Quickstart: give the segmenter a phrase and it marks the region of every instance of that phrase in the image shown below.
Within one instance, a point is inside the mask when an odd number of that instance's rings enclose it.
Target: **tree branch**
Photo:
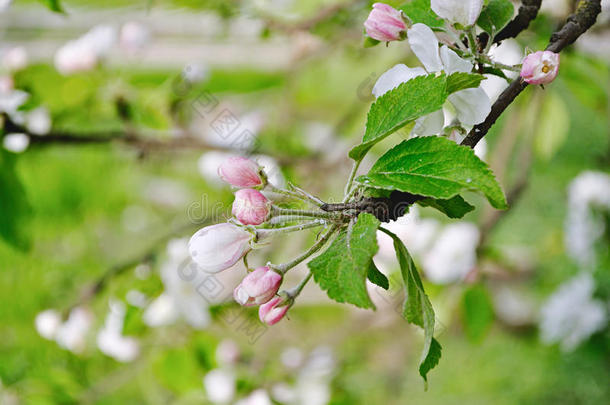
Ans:
[[[505,39],[517,37],[520,33],[529,27],[530,22],[536,18],[540,8],[542,0],[523,0],[518,12],[517,16],[506,25],[494,38],[494,43],[498,43]]]
[[[393,191],[389,198],[366,198],[350,204],[348,208],[340,204],[327,204],[321,208],[327,211],[334,211],[344,209],[353,209],[358,211],[371,213],[383,222],[396,219],[404,214],[412,204],[425,197],[409,193]],[[574,14],[569,17],[563,27],[551,36],[547,50],[558,53],[571,44],[594,24],[601,10],[601,0],[581,0]],[[507,87],[492,106],[490,113],[484,121],[473,128],[461,144],[473,148],[487,133],[501,115],[516,98],[528,85],[520,79],[516,79]]]

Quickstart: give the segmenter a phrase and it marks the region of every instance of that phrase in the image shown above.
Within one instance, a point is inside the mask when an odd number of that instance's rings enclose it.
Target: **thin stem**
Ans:
[[[310,202],[319,207],[325,204],[325,202],[309,193],[306,191],[291,183],[289,183],[289,187],[291,188],[297,193],[303,196],[306,200],[306,201]]]
[[[312,211],[297,209],[289,209],[278,207],[274,205],[271,208],[271,212],[273,216],[280,215],[284,216],[286,215],[290,215],[302,217],[311,217],[318,218],[331,219],[335,217],[335,216],[327,212],[316,211]]]
[[[337,230],[338,226],[333,224],[322,236],[319,240],[306,251],[294,259],[289,262],[281,264],[276,266],[272,265],[270,266],[279,273],[284,274],[289,270],[304,261],[323,247],[325,243],[329,240],[333,233]]]
[[[468,49],[465,47],[460,38],[459,35],[456,34],[450,26],[449,28],[445,28],[444,31],[445,32],[451,37],[459,49],[463,51],[464,52],[468,52]]]
[[[299,296],[301,292],[305,286],[309,281],[311,278],[313,274],[309,271],[308,273],[304,279],[296,286],[292,289],[286,292],[291,299],[294,299]]]
[[[352,186],[359,167],[361,163],[361,160],[359,160],[354,162],[353,166],[344,190],[344,198],[343,203],[347,202],[350,197],[350,194],[352,190]]]
[[[479,54],[474,32],[474,27],[472,27],[466,31],[466,33],[468,40],[469,46],[471,50],[471,53],[476,56],[475,57]]]
[[[319,202],[311,199],[307,196],[300,193],[296,191],[287,190],[279,188],[269,183],[268,185],[271,189],[272,192],[279,194],[288,196],[308,203],[318,207],[324,204]]]
[[[263,238],[272,234],[285,233],[300,231],[307,229],[318,227],[326,224],[326,221],[323,219],[316,219],[316,220],[306,223],[279,228],[259,229],[256,230],[258,238]]]
[[[520,72],[521,71],[521,67],[519,65],[515,66],[508,65],[493,61],[488,55],[478,55],[478,60],[483,63],[487,64],[495,68],[503,70],[508,70],[516,72]]]

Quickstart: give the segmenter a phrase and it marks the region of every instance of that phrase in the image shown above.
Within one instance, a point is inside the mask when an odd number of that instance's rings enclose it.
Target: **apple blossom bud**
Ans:
[[[253,189],[242,189],[235,192],[235,200],[232,209],[232,213],[243,225],[259,225],[263,223],[269,215],[270,209],[270,202],[260,191]]]
[[[240,305],[247,306],[251,306],[263,304],[267,302],[275,296],[282,282],[282,276],[266,266],[260,267],[248,274],[234,290],[234,298]]]
[[[386,4],[382,3],[373,3],[373,8],[364,24],[365,29],[368,36],[379,41],[386,42],[400,40],[405,38],[407,27],[401,12]]]
[[[465,27],[471,26],[475,24],[481,12],[484,2],[483,0],[431,0],[431,9],[440,17],[447,20],[452,23],[458,23]]]
[[[253,239],[254,235],[246,230],[236,225],[229,223],[223,223],[205,227],[194,234],[189,241],[188,248],[191,258],[205,271],[211,273],[216,273],[231,267],[241,259],[247,252],[251,250],[250,243]]]
[[[527,83],[536,85],[539,84],[546,84],[552,82],[555,78],[557,76],[560,63],[560,54],[549,51],[538,51],[525,57],[520,75]]]
[[[261,167],[255,162],[249,159],[238,156],[229,158],[219,166],[218,171],[219,177],[226,182],[237,187],[256,187],[264,184],[264,180],[261,176]]]
[[[269,301],[259,307],[259,317],[262,322],[268,325],[273,325],[280,321],[283,318],[290,307],[290,304],[286,304],[286,303],[282,297],[274,297]]]

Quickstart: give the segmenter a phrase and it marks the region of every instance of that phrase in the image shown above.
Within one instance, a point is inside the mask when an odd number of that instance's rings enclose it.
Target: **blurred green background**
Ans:
[[[471,403],[476,404],[602,404],[610,398],[610,336],[607,326],[568,351],[540,341],[539,308],[558,286],[580,272],[580,266],[567,254],[564,241],[570,181],[586,170],[610,172],[608,55],[592,41],[610,41],[608,21],[603,19],[590,37],[563,53],[559,78],[545,89],[531,88],[513,104],[487,137],[487,158],[507,191],[524,184],[512,207],[497,220],[485,203],[472,196],[478,209],[464,219],[478,225],[485,238],[479,249],[475,277],[444,285],[426,284],[442,328],[436,334],[444,349],[441,363],[431,372],[426,393],[417,372],[422,337],[401,319],[395,308],[401,297],[377,291],[378,312],[366,312],[335,304],[312,284],[290,312],[290,318],[269,329],[258,325],[256,310],[240,310],[225,299],[239,280],[240,269],[220,279],[221,293],[208,304],[193,300],[211,314],[212,321],[198,330],[181,319],[157,328],[142,321],[149,303],[163,292],[162,268],[172,262],[168,241],[189,236],[205,223],[222,221],[230,213],[231,191],[213,180],[214,153],[228,153],[235,145],[214,137],[210,124],[226,108],[255,136],[254,152],[275,158],[281,176],[328,200],[339,198],[351,165],[345,152],[361,138],[375,78],[396,63],[418,64],[405,44],[363,48],[362,26],[371,5],[365,1],[112,1],[61,1],[65,14],[51,12],[44,1],[16,1],[0,15],[1,48],[21,46],[28,52],[28,66],[11,73],[15,87],[31,95],[20,111],[46,106],[52,121],[51,134],[32,139],[24,153],[1,150],[0,329],[0,404],[213,403],[202,379],[212,370],[231,370],[237,388],[230,404],[262,387],[276,403],[337,404]],[[61,75],[53,65],[53,55],[61,45],[101,23],[119,26],[133,20],[149,29],[148,43],[132,54],[116,48],[92,71]],[[77,354],[40,335],[34,325],[37,314],[52,308],[65,318],[77,304],[88,311],[92,320]],[[124,317],[123,334],[137,339],[139,350],[134,360],[121,363],[99,351],[96,333],[104,325],[110,302],[121,301]],[[555,1],[514,44],[520,48],[541,49],[570,10]],[[608,308],[610,285],[607,231],[597,242],[596,295]],[[316,235],[294,235],[259,253],[255,261],[288,259]],[[88,137],[116,135],[125,138],[89,144],[50,138],[54,134]],[[407,133],[399,133],[372,152],[379,153]],[[212,113],[200,113],[209,100],[219,102]],[[433,212],[421,208],[420,216],[444,221]]]

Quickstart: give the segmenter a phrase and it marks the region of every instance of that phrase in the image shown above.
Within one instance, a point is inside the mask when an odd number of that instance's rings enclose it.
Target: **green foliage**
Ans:
[[[450,140],[440,137],[416,137],[401,143],[384,154],[373,166],[367,175],[358,177],[357,181],[369,187],[408,192],[414,194],[443,199],[450,199],[465,190],[481,191],[486,197],[493,207],[504,210],[507,206],[505,197],[493,174],[487,165],[478,158],[470,148],[461,146]]]
[[[13,246],[23,250],[27,249],[30,243],[27,223],[32,213],[25,191],[20,179],[17,175],[15,165],[17,157],[1,148],[0,153],[0,213],[0,237]]]
[[[567,106],[560,96],[555,92],[549,92],[544,99],[537,128],[536,128],[534,144],[536,154],[547,161],[551,159],[558,150],[565,142],[570,129],[570,115]]]
[[[369,281],[386,290],[390,289],[389,288],[389,281],[387,277],[378,269],[372,260],[368,272],[367,277]]]
[[[375,308],[366,290],[366,281],[373,257],[378,249],[376,238],[376,231],[380,223],[373,215],[366,213],[361,213],[351,229],[342,230],[326,251],[308,263],[310,269],[316,282],[322,289],[326,290],[329,297],[339,302],[347,302],[362,308]]]
[[[465,291],[461,302],[465,333],[472,342],[480,342],[492,324],[494,319],[494,311],[492,302],[486,289],[481,285],[475,285]]]
[[[467,202],[459,195],[458,195],[449,199],[442,199],[426,198],[418,201],[417,203],[422,206],[434,208],[451,218],[461,218],[468,213],[474,210],[475,207]]]
[[[430,0],[413,0],[398,8],[401,10],[410,18],[413,23],[422,23],[432,28],[440,28],[444,26],[444,21],[433,12],[430,6]]]
[[[438,364],[441,356],[441,346],[433,337],[434,332],[435,316],[433,308],[424,290],[422,282],[417,269],[410,254],[399,237],[383,228],[380,228],[393,239],[395,252],[399,263],[403,280],[405,284],[406,294],[406,298],[403,311],[403,315],[408,322],[416,325],[424,329],[424,346],[420,361],[419,372],[423,379],[427,382],[427,373]]]
[[[52,11],[59,13],[65,13],[65,10],[64,10],[60,0],[39,0],[40,2],[44,4]]]
[[[482,11],[477,21],[477,25],[489,33],[497,33],[512,19],[514,12],[514,5],[508,0],[490,0],[487,6]]]
[[[425,76],[420,76],[410,80],[387,92],[377,99],[368,113],[365,133],[362,143],[353,148],[349,154],[351,158],[358,161],[362,159],[371,147],[399,129],[418,118],[438,110],[442,107],[449,94],[464,89],[478,86],[483,78],[481,75],[461,73],[456,73],[449,76],[432,74]]]

